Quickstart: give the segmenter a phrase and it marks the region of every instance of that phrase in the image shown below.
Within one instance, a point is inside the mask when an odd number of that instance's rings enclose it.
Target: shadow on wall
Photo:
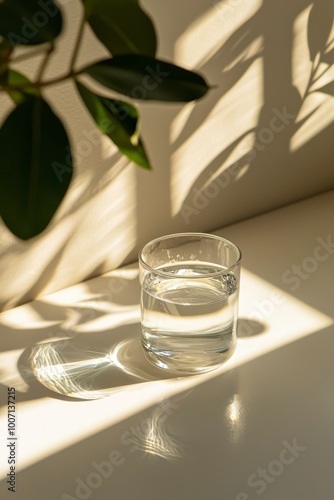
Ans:
[[[174,106],[167,111],[156,140],[151,145],[157,144],[155,164],[161,165],[161,176],[165,189],[161,192],[154,188],[154,180],[145,178],[144,183],[151,185],[149,201],[143,197],[144,187],[140,175],[138,186],[138,211],[139,235],[145,235],[144,241],[162,233],[157,220],[164,218],[164,206],[173,216],[168,227],[163,227],[164,233],[186,230],[212,230],[334,187],[334,177],[332,168],[334,128],[328,96],[334,96],[333,66],[334,60],[334,34],[332,30],[334,7],[331,2],[302,0],[282,5],[272,0],[264,0],[256,12],[247,17],[242,11],[247,8],[238,0],[212,2],[206,14],[212,11],[212,25],[226,32],[231,22],[235,25],[246,18],[223,42],[208,50],[209,57],[204,56],[196,67],[214,86],[206,98],[194,105],[189,105],[186,112]],[[175,40],[179,40],[186,28],[180,15],[173,20]],[[197,25],[188,12],[189,25],[195,30]],[[147,220],[156,220],[156,229],[153,233]],[[177,120],[182,124],[175,135],[172,130]],[[217,146],[217,127],[220,131],[222,147]],[[167,138],[171,131],[176,137],[167,145]],[[198,5],[205,2],[198,0],[194,12],[198,12]],[[151,210],[155,206],[160,208],[155,215]],[[206,18],[203,13],[198,25]],[[254,114],[253,125],[249,115]],[[209,117],[213,126],[208,127]]]

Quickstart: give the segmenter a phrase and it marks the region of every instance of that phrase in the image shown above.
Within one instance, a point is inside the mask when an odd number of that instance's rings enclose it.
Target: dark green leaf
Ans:
[[[30,94],[37,96],[39,95],[39,89],[33,86],[29,86],[22,91],[18,90],[8,90],[8,94],[16,105],[21,104]],[[10,69],[7,73],[6,78],[6,82],[8,86],[17,87],[24,84],[31,84],[30,80],[24,75],[14,70]]]
[[[85,11],[85,16],[98,39],[103,43],[110,52],[114,55],[129,53],[140,53],[153,56],[155,55],[157,42],[154,26],[151,20],[148,16],[141,8],[136,0],[83,0]]]
[[[0,37],[0,83],[1,85],[5,85],[7,81],[7,75],[9,63],[9,59],[13,48],[9,42],[7,40]]]
[[[13,49],[12,45],[8,42],[8,40],[4,38],[0,38],[0,63],[3,61],[7,61]]]
[[[1,36],[0,37],[0,56],[2,51],[2,50],[6,49],[12,46],[11,45],[8,41],[9,40],[7,40]]]
[[[6,38],[12,46],[18,45],[36,45],[54,40],[60,34],[62,27],[62,18],[61,13],[55,1],[51,0],[2,0],[0,4],[0,35]]]
[[[314,60],[316,55],[324,52],[332,27],[334,15],[333,4],[329,2],[318,1],[313,4],[309,15],[307,32],[310,57],[312,61]]]
[[[101,84],[118,92],[136,99],[144,99],[166,101],[183,102],[195,100],[205,95],[208,89],[206,82],[200,75],[177,66],[154,58],[140,55],[124,55],[101,61],[85,68],[83,72],[89,75]]]
[[[86,106],[96,123],[101,132],[109,137],[123,154],[136,164],[147,169],[151,168],[142,143],[138,135],[138,111],[134,106],[128,103],[103,97],[92,92],[85,87],[81,83],[77,82],[77,88]]]
[[[333,81],[329,83],[320,88],[319,88],[314,91],[319,92],[329,94],[329,95],[334,96],[334,81]]]
[[[42,98],[31,96],[14,110],[6,119],[0,130],[0,215],[7,226],[18,237],[25,240],[31,238],[44,230],[52,218],[67,190],[72,176],[72,165],[70,147],[66,132],[61,122],[49,106]]]

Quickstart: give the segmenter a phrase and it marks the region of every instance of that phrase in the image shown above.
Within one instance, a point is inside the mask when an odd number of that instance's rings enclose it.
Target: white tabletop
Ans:
[[[1,498],[14,498],[18,500],[69,500],[78,499],[107,500],[255,500],[328,500],[334,498],[333,449],[334,445],[334,312],[333,301],[334,279],[334,190],[324,194],[234,225],[216,232],[236,243],[243,253],[239,314],[239,338],[236,352],[228,362],[217,370],[201,375],[176,378],[150,366],[144,359],[140,345],[138,270],[135,264],[0,314],[0,369],[1,397],[0,446]],[[15,388],[15,440],[8,439],[7,422],[8,387]],[[10,443],[15,455],[15,495],[7,489],[8,458]]]

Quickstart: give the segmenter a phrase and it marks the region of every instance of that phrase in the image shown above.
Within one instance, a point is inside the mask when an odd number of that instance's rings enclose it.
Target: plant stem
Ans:
[[[71,78],[73,78],[82,73],[82,69],[78,71],[72,71],[65,74],[61,76],[45,81],[38,82],[34,83],[22,83],[21,85],[13,86],[6,85],[0,86],[0,90],[7,91],[13,90],[16,91],[21,91],[28,88],[40,88],[50,86],[59,83],[61,83]]]
[[[72,55],[70,63],[70,67],[69,72],[73,72],[73,71],[76,61],[79,51],[84,31],[85,23],[86,20],[84,15],[83,15],[81,20],[77,37],[76,41]]]
[[[25,48],[25,52],[15,57],[11,57],[10,59],[10,63],[13,64],[19,63],[19,62],[28,60],[29,59],[40,56],[40,55],[45,54],[45,48],[43,47],[44,48],[39,48],[34,50],[30,50],[30,51]],[[7,66],[7,62],[1,66],[0,67],[0,72]]]
[[[40,84],[44,73],[48,64],[51,55],[54,50],[55,47],[53,42],[51,42],[48,49],[46,51],[40,67],[38,73],[36,81],[36,85]]]
[[[36,57],[42,54],[43,53],[45,53],[45,48],[43,47],[42,49],[40,48],[34,50],[30,50],[30,53],[29,51],[19,55],[16,57],[11,58],[11,62],[14,63],[15,63],[19,62],[23,60],[24,61],[30,58]]]
[[[70,67],[69,71],[65,74],[52,79],[46,81],[42,81],[42,78],[48,63],[51,54],[54,50],[54,45],[52,41],[50,45],[46,52],[38,72],[36,82],[32,83],[22,83],[21,85],[17,86],[0,85],[0,91],[8,91],[12,90],[21,91],[28,88],[38,88],[50,86],[59,83],[63,82],[80,74],[82,70],[75,71],[74,66],[76,62],[84,32],[85,22],[86,20],[84,14],[81,20],[77,37],[71,59],[70,63]],[[32,57],[41,53],[36,51],[27,57]],[[14,61],[16,62],[22,58],[18,58]]]

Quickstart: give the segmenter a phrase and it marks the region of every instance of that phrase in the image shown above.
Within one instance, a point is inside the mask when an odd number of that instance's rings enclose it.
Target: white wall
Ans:
[[[55,110],[64,120],[71,134],[76,162],[76,174],[71,188],[49,228],[40,236],[28,242],[18,241],[1,223],[0,244],[0,307],[8,308],[101,273],[135,259],[140,246],[153,237],[177,231],[208,231],[334,187],[334,125],[334,98],[323,93],[307,91],[311,68],[307,42],[308,16],[312,2],[304,0],[278,2],[274,0],[230,0],[213,2],[206,0],[144,0],[143,4],[154,18],[159,36],[159,56],[202,73],[214,87],[202,101],[184,106],[140,103],[143,117],[143,135],[154,168],[154,172],[146,172],[127,162],[107,140],[94,134],[94,124],[82,106],[71,84],[61,84],[45,93]],[[59,0],[66,9],[66,29],[47,76],[54,76],[64,71],[68,64],[80,13],[80,0]],[[80,58],[80,64],[96,60],[107,52],[88,32]],[[333,68],[312,87],[317,88],[334,79]],[[0,118],[4,119],[11,105],[2,96]],[[25,65],[25,69],[32,77],[38,64],[38,60]],[[333,0],[325,0],[322,4],[330,11]],[[319,22],[319,37],[323,30]]]

